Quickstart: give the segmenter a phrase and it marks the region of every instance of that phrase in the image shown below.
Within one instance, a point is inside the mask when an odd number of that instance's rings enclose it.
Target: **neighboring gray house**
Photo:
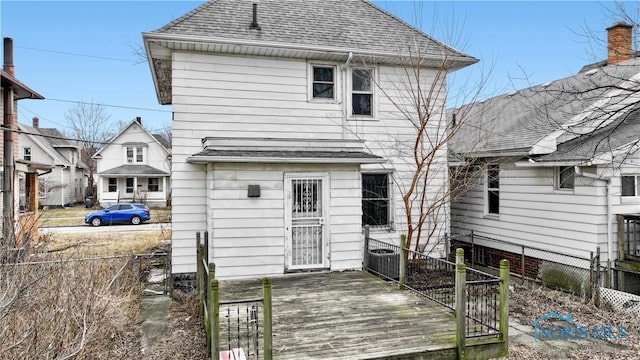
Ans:
[[[84,192],[86,188],[86,167],[80,160],[79,146],[69,140],[58,130],[54,128],[40,128],[39,119],[35,117],[31,126],[17,124],[21,131],[19,135],[19,143],[18,158],[27,163],[50,165],[52,169],[38,175],[38,197],[40,206],[71,206],[84,201]],[[20,207],[26,206],[26,198],[21,190]],[[20,177],[20,188],[24,189],[26,177]]]
[[[549,250],[584,258],[601,249],[601,265],[634,272],[620,272],[617,281],[619,288],[634,292],[640,292],[640,151],[640,61],[631,50],[631,26],[617,23],[608,29],[608,60],[586,66],[576,75],[450,110],[452,116],[465,117],[466,124],[449,146],[453,153],[452,166],[472,163],[484,169],[472,188],[451,204],[451,232],[453,236],[477,235],[475,243],[476,262],[496,266],[500,258],[514,259],[513,269],[525,268],[525,276],[538,275],[540,262],[532,260],[520,265],[521,245]]]
[[[96,171],[97,199],[102,207],[117,202],[139,202],[144,203],[151,207],[166,207],[171,195],[170,167],[171,155],[169,144],[159,136],[149,133],[142,125],[142,119],[138,117],[129,123],[93,156],[97,163]]]
[[[172,105],[173,116],[172,139],[172,273],[193,274],[196,269],[195,232],[209,231],[211,260],[216,263],[216,278],[225,279],[272,276],[290,272],[362,269],[363,252],[363,224],[371,224],[373,237],[398,243],[400,234],[406,226],[402,198],[398,190],[408,186],[410,167],[403,146],[415,142],[416,129],[400,109],[411,107],[416,94],[408,90],[407,74],[416,69],[406,67],[411,54],[420,54],[421,87],[443,89],[445,74],[477,62],[478,60],[435,40],[367,1],[342,1],[296,0],[268,1],[212,0],[157,30],[142,35],[159,103]],[[445,147],[440,150],[428,179],[433,189],[448,187]],[[423,227],[443,239],[449,225],[445,215]],[[443,129],[444,110],[434,112],[433,126],[425,130],[431,134]],[[430,99],[435,108],[444,109],[445,90]]]

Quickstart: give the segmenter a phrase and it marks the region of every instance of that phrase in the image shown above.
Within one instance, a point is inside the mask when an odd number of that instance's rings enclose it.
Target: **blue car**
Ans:
[[[89,213],[85,218],[85,223],[90,224],[97,227],[103,224],[114,224],[118,223],[123,224],[130,224],[137,225],[150,219],[150,210],[146,205],[138,203],[119,203],[100,210]]]

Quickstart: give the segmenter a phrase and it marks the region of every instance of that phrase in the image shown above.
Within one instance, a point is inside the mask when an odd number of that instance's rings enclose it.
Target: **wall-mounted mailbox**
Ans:
[[[260,197],[260,185],[249,185],[248,188],[248,197]]]

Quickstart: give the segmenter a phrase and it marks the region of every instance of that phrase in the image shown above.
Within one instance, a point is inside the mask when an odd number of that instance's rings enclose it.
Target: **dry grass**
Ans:
[[[41,236],[42,249],[48,252],[71,252],[85,256],[120,255],[141,254],[162,247],[170,241],[171,235],[171,230],[162,230],[160,231],[132,231],[128,232],[114,231],[83,233],[49,233]]]
[[[139,280],[134,272],[134,263],[129,256],[115,258],[84,260],[70,259],[81,254],[65,253],[40,257],[40,261],[29,263],[5,264],[0,266],[0,339],[0,359],[103,359],[124,358],[139,352],[140,331],[136,321],[139,309]]]
[[[84,217],[90,212],[95,210],[93,209],[87,209],[83,206],[74,206],[76,207],[60,208],[51,208],[40,210],[39,226],[43,227],[66,226],[79,226],[84,225]],[[150,223],[160,223],[169,222],[171,209],[153,209],[151,209],[151,216]]]

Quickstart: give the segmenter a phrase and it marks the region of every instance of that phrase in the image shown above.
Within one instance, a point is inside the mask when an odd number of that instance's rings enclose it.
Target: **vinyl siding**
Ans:
[[[343,171],[341,165],[314,166],[252,165],[250,170],[245,170],[246,165],[211,164],[207,166],[184,163],[186,158],[202,150],[202,139],[208,136],[224,137],[352,139],[359,138],[366,139],[366,150],[389,159],[384,165],[363,166],[364,170],[392,171],[398,183],[394,186],[395,230],[380,232],[374,235],[398,244],[399,234],[406,231],[402,201],[397,189],[406,187],[411,168],[405,162],[408,146],[415,137],[415,131],[411,123],[401,117],[396,104],[407,105],[407,97],[401,90],[406,78],[401,68],[376,66],[377,79],[391,98],[386,98],[378,88],[374,97],[375,117],[371,119],[354,119],[346,115],[347,99],[345,92],[348,84],[341,64],[326,64],[336,66],[336,101],[308,101],[308,78],[309,64],[305,61],[270,58],[239,57],[175,52],[173,56],[172,81],[174,119],[173,124],[172,207],[172,264],[174,273],[195,272],[195,232],[210,228],[215,239],[226,239],[214,245],[224,245],[220,256],[232,256],[233,250],[225,246],[237,246],[237,259],[228,258],[215,264],[230,269],[223,276],[237,277],[241,276],[283,274],[284,255],[274,256],[276,247],[285,250],[280,237],[284,236],[283,201],[283,173],[290,171],[323,171],[331,173],[331,245],[346,250],[331,254],[331,269],[357,268],[361,266],[361,182],[358,165]],[[265,230],[256,237],[257,245],[268,248],[267,255],[260,263],[242,258],[243,250],[252,255],[251,244],[243,237],[231,234],[255,228]],[[434,196],[447,188],[446,147],[439,152],[443,160],[434,167],[430,178],[429,195]],[[262,193],[259,206],[245,197],[248,180],[261,185]],[[443,238],[449,226],[445,216],[440,216],[437,222],[428,226],[437,226],[436,237]],[[425,85],[430,85],[434,75],[425,70]],[[444,93],[434,101],[440,108],[444,107]],[[247,225],[238,230],[238,221],[245,221]],[[434,125],[429,131],[443,131]]]
[[[482,179],[476,179],[475,186],[460,199],[451,205],[452,219],[452,235],[467,234],[473,230],[475,234],[510,242],[516,244],[545,249],[581,257],[587,257],[599,247],[606,258],[607,227],[606,183],[582,177],[576,177],[574,191],[555,190],[553,168],[518,168],[512,163],[502,163],[500,167],[500,215],[485,215],[485,195],[484,174]]]

